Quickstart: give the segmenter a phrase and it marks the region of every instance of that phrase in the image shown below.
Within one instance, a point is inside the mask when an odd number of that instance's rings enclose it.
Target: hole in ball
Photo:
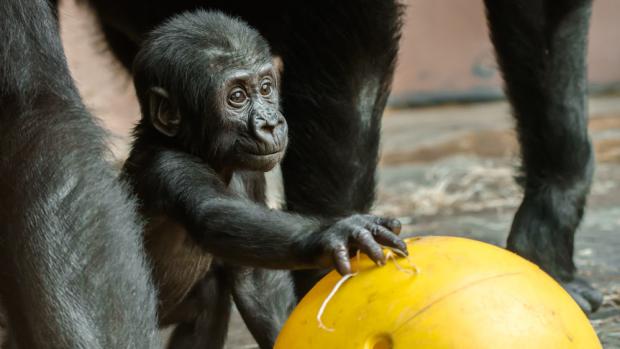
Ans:
[[[380,334],[374,336],[367,341],[365,349],[391,349],[393,348],[393,344],[392,337],[388,334]]]

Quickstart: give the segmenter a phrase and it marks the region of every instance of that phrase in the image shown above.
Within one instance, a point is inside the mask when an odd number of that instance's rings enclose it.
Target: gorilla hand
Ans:
[[[323,266],[329,266],[333,265],[341,275],[351,274],[350,256],[352,250],[360,250],[366,254],[378,265],[384,265],[386,257],[383,252],[383,246],[393,249],[402,255],[408,255],[407,246],[398,236],[401,229],[401,224],[398,220],[370,215],[356,214],[337,221],[318,234],[313,235],[311,244],[320,251],[321,257],[318,263]]]

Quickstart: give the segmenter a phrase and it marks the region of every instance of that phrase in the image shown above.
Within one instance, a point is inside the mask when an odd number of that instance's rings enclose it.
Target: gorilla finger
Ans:
[[[359,229],[352,235],[355,239],[357,246],[359,246],[360,250],[366,254],[378,265],[385,265],[386,259],[381,246],[373,237],[373,234],[369,230],[365,229]]]
[[[402,227],[401,222],[397,219],[381,217],[374,216],[373,223],[380,225],[387,228],[392,232],[397,235],[399,235],[402,229]]]
[[[368,229],[372,232],[375,239],[378,243],[384,246],[395,250],[401,255],[408,256],[408,251],[406,243],[400,238],[385,227],[378,225],[373,226]]]
[[[334,265],[337,271],[342,275],[351,274],[351,267],[348,253],[347,248],[343,245],[338,245],[333,249],[332,256]]]
[[[389,219],[388,227],[394,234],[399,235],[400,235],[402,229],[402,225],[399,219]]]

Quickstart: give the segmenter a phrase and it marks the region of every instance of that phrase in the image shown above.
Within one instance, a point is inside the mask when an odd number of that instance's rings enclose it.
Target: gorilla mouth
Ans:
[[[286,139],[283,143],[276,143],[258,142],[252,139],[241,139],[236,142],[236,151],[238,164],[247,170],[261,171],[265,172],[270,170],[278,164],[283,159],[286,148]]]
[[[251,156],[258,157],[266,157],[274,155],[277,155],[283,152],[282,148],[268,152],[260,152],[248,151],[247,154]]]
[[[247,152],[246,155],[247,159],[252,163],[276,163],[280,161],[283,156],[284,150],[279,150],[271,152],[265,153]]]
[[[284,150],[279,150],[274,152],[257,154],[253,152],[246,152],[242,158],[243,167],[249,170],[260,171],[265,172],[269,171],[275,167],[283,158]]]
[[[277,165],[282,159],[285,153],[286,147],[281,147],[275,144],[269,144],[251,143],[238,143],[237,154],[237,160],[240,166],[248,170],[267,172]]]
[[[248,156],[256,158],[266,158],[281,155],[285,151],[286,147],[282,147],[275,144],[266,144],[257,142],[253,144],[240,144],[240,150]]]

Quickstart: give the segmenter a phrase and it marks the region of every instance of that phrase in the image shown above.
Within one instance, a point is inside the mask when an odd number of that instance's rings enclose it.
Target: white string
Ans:
[[[335,329],[327,327],[322,321],[322,317],[325,310],[328,304],[342,285],[349,279],[357,275],[359,273],[353,273],[345,275],[339,280],[330,293],[326,298],[322,304],[317,315],[317,320],[320,328],[325,330],[332,333]]]
[[[394,262],[396,269],[410,275],[414,275],[418,273],[417,267],[410,261],[409,256],[405,255],[399,250],[384,246],[390,250],[386,253],[386,257],[390,259]],[[328,327],[323,323],[322,318],[327,306],[332,299],[345,282],[358,274],[358,272],[344,275],[336,284],[323,302],[317,314],[317,321],[320,328],[329,332],[333,332],[336,330]],[[410,266],[409,270],[402,267],[398,262],[395,255],[406,258]],[[358,268],[360,267],[360,253],[358,249],[356,257]]]
[[[395,266],[397,270],[410,275],[414,275],[418,273],[418,270],[416,266],[411,263],[408,257],[407,256],[407,260],[409,263],[409,268],[411,269],[406,269],[401,266],[398,262],[396,258],[395,254],[387,252],[387,258],[391,259],[394,263]]]

